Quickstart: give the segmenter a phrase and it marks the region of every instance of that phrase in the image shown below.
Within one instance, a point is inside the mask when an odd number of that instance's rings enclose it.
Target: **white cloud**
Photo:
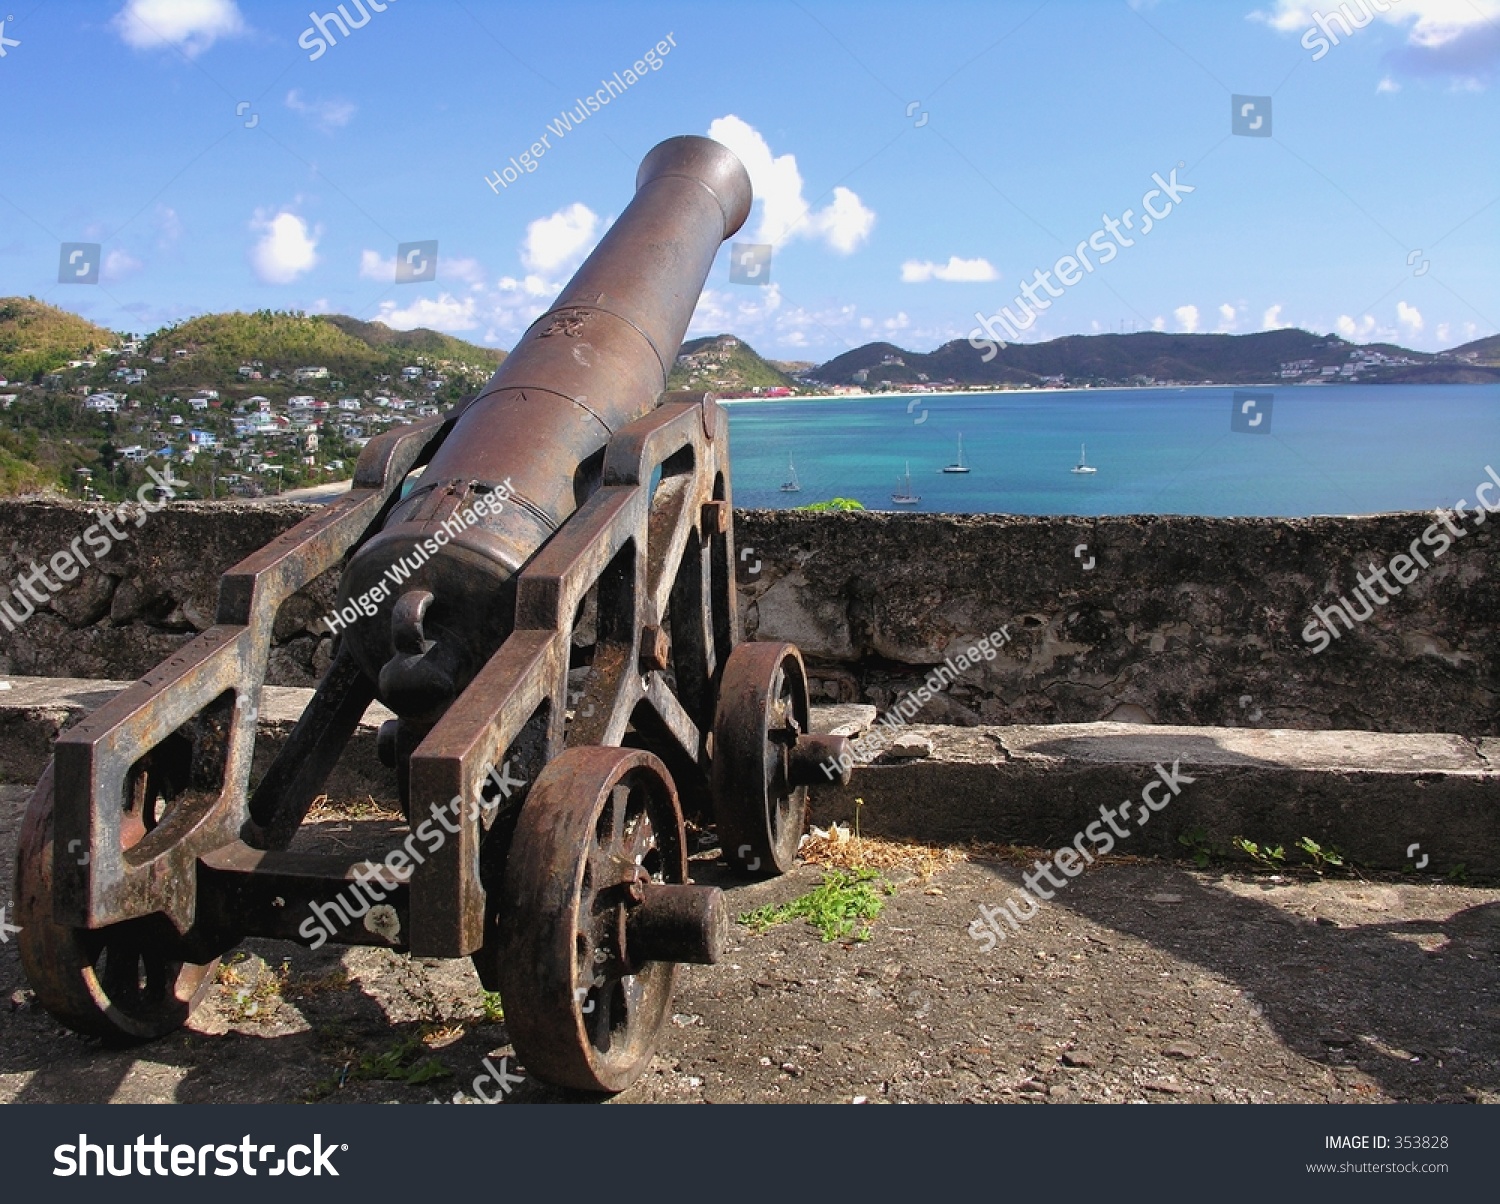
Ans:
[[[558,291],[559,287],[535,274],[529,274],[520,280],[508,275],[500,278],[497,285],[504,293],[516,293],[535,298],[550,298]]]
[[[936,279],[945,282],[981,282],[998,280],[999,274],[985,258],[963,259],[953,255],[945,265],[928,260],[908,260],[901,265],[901,280],[905,283],[921,283]]]
[[[1153,319],[1151,329],[1158,332],[1165,331],[1166,325],[1166,319],[1162,316],[1158,315]]]
[[[384,259],[375,251],[367,249],[362,251],[359,272],[361,278],[391,283],[394,279],[396,265],[394,255],[389,259]]]
[[[445,257],[439,253],[437,278],[444,281],[459,281],[481,290],[486,276],[479,262],[471,258]],[[396,274],[396,259],[393,254],[389,259],[370,249],[363,249],[360,256],[359,273],[360,278],[392,284]]]
[[[436,299],[421,297],[405,308],[399,308],[395,301],[382,301],[378,320],[394,329],[403,330],[424,327],[448,333],[454,333],[473,330],[479,325],[475,299],[471,296],[460,300],[445,292]]]
[[[107,282],[119,281],[133,274],[143,266],[141,262],[123,250],[111,250],[105,257],[101,270],[101,279]]]
[[[1262,329],[1266,331],[1285,328],[1291,325],[1281,319],[1281,313],[1284,305],[1278,303],[1267,308],[1264,312],[1262,318]]]
[[[257,276],[264,283],[283,284],[290,283],[315,266],[318,260],[316,249],[321,230],[311,231],[302,218],[286,209],[269,218],[259,211],[251,223],[251,229],[261,232],[261,236],[250,252],[251,261]]]
[[[1423,330],[1423,317],[1415,307],[1409,305],[1404,301],[1399,301],[1397,305],[1397,318],[1399,323],[1414,334]]]
[[[347,125],[357,112],[357,106],[348,101],[330,99],[326,100],[304,100],[299,89],[291,89],[285,99],[286,107],[307,119],[319,129],[328,132]]]
[[[797,234],[806,226],[813,237],[821,237],[832,248],[842,254],[850,254],[869,237],[875,222],[875,213],[865,206],[853,191],[837,185],[833,191],[833,200],[822,210],[808,213],[804,221],[788,234]]]
[[[457,280],[475,286],[482,286],[485,276],[482,266],[477,260],[470,258],[449,257],[445,258],[439,257],[439,278]]]
[[[1323,53],[1357,35],[1372,17],[1387,25],[1405,28],[1405,45],[1390,58],[1406,74],[1443,76],[1475,90],[1482,87],[1500,61],[1500,0],[1407,0],[1386,4],[1383,11],[1371,0],[1344,0],[1336,5],[1327,0],[1316,4],[1295,0],[1277,0],[1271,12],[1255,11],[1249,16],[1287,34],[1312,32],[1306,48],[1316,49],[1321,41],[1329,44]],[[1387,75],[1376,90],[1386,92],[1398,90],[1400,85]]]
[[[1196,333],[1199,325],[1199,311],[1195,305],[1184,305],[1174,309],[1173,314],[1179,325],[1179,331],[1186,333]]]
[[[1399,3],[1388,3],[1384,12],[1370,0],[1342,0],[1342,4],[1304,2],[1300,0],[1277,0],[1272,12],[1254,11],[1249,19],[1261,21],[1284,33],[1300,32],[1310,27],[1317,28],[1316,15],[1322,11],[1325,23],[1344,40],[1346,22],[1357,34],[1359,17],[1368,25],[1370,15],[1394,27],[1411,23],[1407,40],[1416,45],[1439,45],[1452,40],[1500,15],[1500,4],[1493,0],[1403,0]],[[1349,22],[1341,8],[1347,8],[1357,21]],[[1339,13],[1339,18],[1330,20],[1331,13]]]
[[[233,0],[129,0],[111,22],[124,43],[136,49],[174,48],[192,58],[206,50],[217,40],[246,33],[246,23]]]
[[[157,243],[158,249],[166,249],[173,245],[180,239],[183,229],[181,219],[175,210],[165,205],[158,205],[154,222],[158,234]]]
[[[549,273],[579,264],[600,236],[600,218],[585,205],[576,202],[548,217],[535,220],[528,225],[521,251],[522,264],[532,273]]]
[[[1444,343],[1449,342],[1451,333],[1449,324],[1445,322],[1437,325],[1435,332],[1437,338],[1439,342]]]
[[[1218,306],[1220,321],[1217,328],[1217,333],[1231,333],[1238,327],[1238,317],[1236,307],[1228,302]]]
[[[869,238],[877,216],[850,190],[841,186],[833,188],[833,200],[821,210],[811,210],[803,196],[803,181],[792,153],[774,157],[764,137],[745,121],[731,114],[712,121],[707,135],[734,151],[749,172],[757,204],[761,206],[759,227],[754,237],[757,242],[780,245],[799,237],[820,239],[837,252],[848,255]]]
[[[1392,93],[1401,91],[1401,85],[1389,76],[1385,76],[1379,82],[1376,89],[1377,93]]]

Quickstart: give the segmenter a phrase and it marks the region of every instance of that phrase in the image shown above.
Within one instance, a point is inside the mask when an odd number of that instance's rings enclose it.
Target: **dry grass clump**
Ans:
[[[855,834],[839,823],[826,830],[814,827],[804,839],[797,855],[806,863],[830,869],[847,870],[867,869],[885,872],[909,871],[925,884],[935,873],[967,859],[962,849],[915,842],[906,842]]]

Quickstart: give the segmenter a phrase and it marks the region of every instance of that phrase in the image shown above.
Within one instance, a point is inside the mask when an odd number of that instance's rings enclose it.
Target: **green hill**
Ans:
[[[426,328],[398,331],[377,322],[366,322],[340,315],[328,315],[324,320],[334,325],[347,334],[373,348],[394,350],[408,356],[421,355],[433,360],[447,360],[487,367],[491,372],[507,357],[505,352],[478,346]]]
[[[1495,335],[1468,343],[1453,349],[1448,355],[1458,359],[1466,359],[1473,363],[1492,366],[1500,366],[1500,335]]]
[[[1455,352],[1438,356],[1386,344],[1356,345],[1339,337],[1290,328],[1243,335],[1146,332],[1117,335],[1069,336],[1041,343],[1007,344],[988,355],[964,340],[954,340],[929,353],[907,351],[888,343],[872,343],[834,358],[808,374],[824,385],[859,385],[868,389],[924,383],[936,385],[1044,385],[1048,384],[1111,385],[1213,382],[1223,384],[1287,383],[1324,375],[1322,370],[1361,361],[1360,381],[1444,383],[1500,380],[1500,372],[1483,366],[1486,354],[1495,355],[1494,339],[1467,346],[1478,354],[1477,366],[1454,361]],[[1286,365],[1297,365],[1294,375],[1282,376]]]
[[[756,353],[748,344],[733,336],[723,334],[683,342],[669,379],[668,390],[689,389],[709,390],[727,396],[768,388],[793,388],[796,382]]]
[[[75,359],[83,358],[93,351],[111,346],[119,340],[114,334],[75,315],[30,298],[0,297],[0,375],[14,381],[29,381]]]
[[[426,329],[399,332],[380,324],[343,317],[272,311],[204,315],[152,335],[144,348],[146,356],[166,358],[158,373],[166,384],[231,383],[242,365],[252,365],[268,376],[275,369],[287,375],[298,367],[326,366],[332,378],[351,382],[393,372],[420,356],[444,366],[464,366],[486,377],[503,359],[505,353],[484,348]]]

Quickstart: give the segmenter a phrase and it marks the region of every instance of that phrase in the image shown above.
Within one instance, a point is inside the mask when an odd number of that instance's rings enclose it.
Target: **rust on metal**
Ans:
[[[708,138],[679,137],[660,144],[642,162],[632,203],[479,394],[445,417],[372,439],[358,461],[352,490],[223,575],[215,625],[64,735],[26,813],[17,863],[22,962],[43,1006],[72,1028],[115,1040],[149,1039],[180,1027],[212,981],[215,959],[249,936],[383,946],[427,956],[471,956],[486,987],[500,988],[521,1059],[535,1075],[588,1090],[620,1090],[642,1071],[668,1013],[675,963],[717,961],[727,943],[728,911],[721,891],[689,882],[683,816],[717,823],[730,866],[760,877],[791,865],[816,764],[844,746],[809,734],[806,674],[792,645],[739,644],[727,416],[710,393],[665,393],[666,380],[717,252],[750,212],[750,181],[738,159]],[[400,585],[340,632],[331,665],[276,758],[251,790],[255,724],[279,608],[322,573],[341,566],[340,609],[365,596],[399,563],[408,566]],[[376,700],[397,715],[379,730],[378,759],[392,770],[411,836],[371,860],[292,849],[309,809]]]

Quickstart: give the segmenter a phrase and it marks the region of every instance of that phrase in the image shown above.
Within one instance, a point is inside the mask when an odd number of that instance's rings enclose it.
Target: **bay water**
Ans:
[[[730,413],[734,502],[740,507],[783,508],[839,497],[855,498],[868,509],[926,512],[1104,515],[1160,513],[1236,516],[1348,515],[1472,505],[1488,464],[1500,471],[1500,385],[1351,385],[1252,389],[1209,387],[1057,390],[978,394],[894,394],[812,400],[724,402]],[[891,503],[909,463],[917,506]],[[944,474],[941,469],[955,460],[960,433],[969,474]],[[791,456],[801,492],[781,492]],[[1231,416],[1249,394],[1258,399],[1234,430]],[[1073,474],[1083,444],[1095,474]]]

